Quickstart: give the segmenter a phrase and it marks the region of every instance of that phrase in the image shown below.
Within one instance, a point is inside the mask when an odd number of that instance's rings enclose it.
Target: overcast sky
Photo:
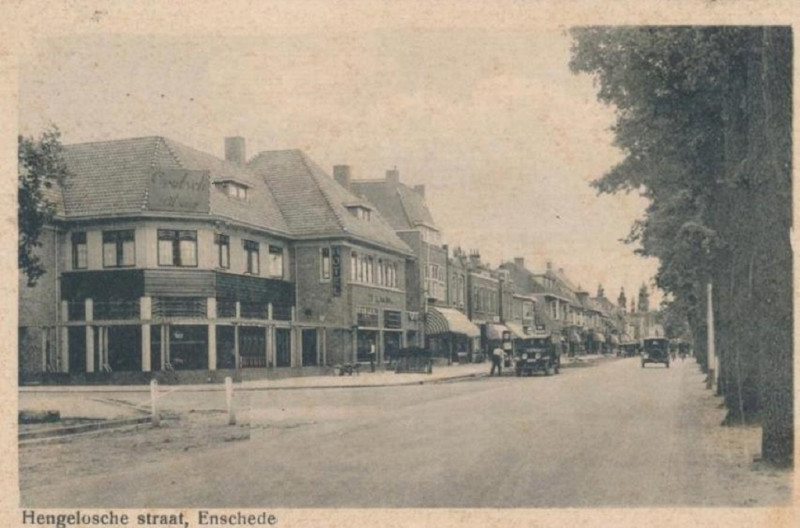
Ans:
[[[493,265],[520,255],[538,273],[548,260],[594,295],[600,282],[613,300],[623,285],[630,298],[643,282],[650,283],[658,263],[633,255],[632,248],[621,243],[633,221],[641,215],[646,202],[636,195],[598,197],[590,185],[622,156],[611,146],[614,111],[597,103],[591,79],[568,72],[570,38],[560,29],[531,31],[397,28],[333,33],[321,32],[239,37],[160,37],[94,35],[42,40],[20,64],[20,127],[23,134],[38,134],[49,121],[59,125],[66,143],[152,135],[162,135],[222,157],[224,136],[245,136],[249,156],[268,149],[301,148],[328,171],[335,164],[350,164],[355,178],[377,178],[396,165],[405,184],[426,184],[428,205],[448,244],[477,250]]]

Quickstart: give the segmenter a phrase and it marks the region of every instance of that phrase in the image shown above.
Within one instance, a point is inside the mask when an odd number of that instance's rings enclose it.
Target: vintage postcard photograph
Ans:
[[[637,19],[619,3],[606,14],[599,3],[503,2],[497,4],[180,2],[173,4],[18,4],[9,43],[12,120],[6,146],[16,145],[17,190],[11,187],[8,262],[6,368],[9,435],[8,523],[23,526],[212,526],[387,525],[540,524],[664,525],[789,526],[793,523],[794,391],[793,123],[796,29],[783,3],[756,13],[726,2],[680,2],[684,18],[650,4]],[[709,19],[693,20],[692,4]]]

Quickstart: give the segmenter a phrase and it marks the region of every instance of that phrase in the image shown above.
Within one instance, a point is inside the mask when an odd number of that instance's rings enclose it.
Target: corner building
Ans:
[[[40,252],[48,271],[32,289],[20,278],[20,381],[69,377],[78,381],[136,382],[155,377],[185,381],[204,381],[232,373],[238,377],[261,377],[359,359],[373,345],[378,352],[403,344],[408,323],[402,279],[410,251],[368,206],[346,192],[298,151],[260,155],[252,167],[247,167],[243,138],[226,138],[226,161],[160,136],[65,146],[65,159],[71,175],[65,187],[49,192],[58,214],[45,231]],[[351,261],[361,262],[350,275]]]

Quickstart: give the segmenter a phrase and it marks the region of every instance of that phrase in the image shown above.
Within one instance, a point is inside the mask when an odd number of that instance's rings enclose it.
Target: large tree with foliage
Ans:
[[[731,422],[760,420],[763,426],[763,457],[778,464],[791,461],[793,446],[792,409],[792,286],[789,232],[791,225],[791,29],[776,27],[609,27],[575,29],[571,69],[595,75],[599,100],[616,107],[615,143],[625,154],[623,161],[593,183],[600,193],[639,191],[651,201],[644,217],[634,225],[628,240],[639,244],[637,252],[659,258],[657,284],[674,298],[676,313],[685,313],[694,334],[701,361],[705,359],[705,284],[713,283],[717,349],[721,358],[720,391],[725,398]]]
[[[42,275],[46,272],[36,251],[41,245],[40,237],[45,226],[52,220],[55,211],[54,204],[47,198],[48,190],[64,183],[68,173],[62,154],[63,149],[60,139],[60,133],[57,127],[53,126],[38,138],[18,136],[18,222],[19,242],[18,261],[20,272],[25,275],[28,286],[34,286]]]

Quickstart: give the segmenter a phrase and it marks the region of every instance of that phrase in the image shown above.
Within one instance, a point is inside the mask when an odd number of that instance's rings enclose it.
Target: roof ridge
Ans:
[[[163,137],[155,136],[155,142],[150,163],[150,169],[153,170],[155,169],[156,161],[160,143],[164,143]],[[145,185],[145,189],[143,195],[143,201],[141,207],[142,211],[147,210],[147,206],[149,202],[149,185]]]
[[[345,226],[344,222],[336,208],[334,206],[331,198],[325,190],[319,183],[316,173],[309,164],[305,154],[302,150],[297,150],[303,165],[316,183],[318,188],[329,208],[333,214],[340,229],[345,232],[349,232]],[[334,182],[333,183],[338,185],[338,183]]]
[[[417,229],[417,224],[413,223],[405,203],[404,197],[399,190],[399,186],[395,186],[394,190],[399,200],[402,211],[405,216],[408,223],[413,229]]]
[[[163,139],[163,136],[155,135],[146,135],[148,136],[127,137],[115,139],[108,139],[91,141],[87,141],[72,143],[66,143],[62,146],[67,147],[72,147],[93,145],[102,144],[113,143],[117,143],[125,141],[130,141],[153,140]]]

